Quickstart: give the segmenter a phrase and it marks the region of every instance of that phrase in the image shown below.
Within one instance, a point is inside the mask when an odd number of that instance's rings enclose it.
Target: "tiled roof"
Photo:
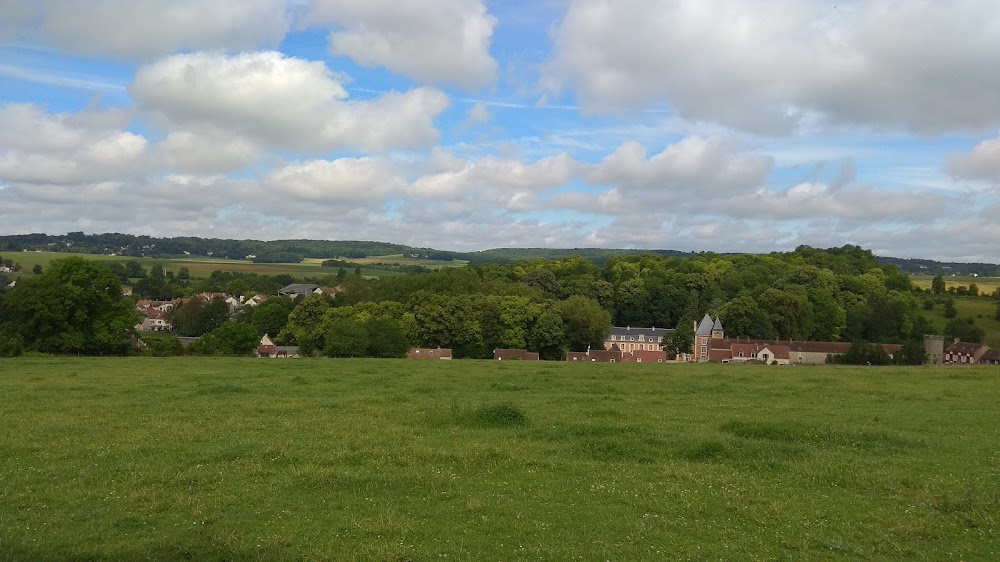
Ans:
[[[944,351],[948,353],[963,355],[974,355],[980,351],[984,344],[964,342],[955,342]]]
[[[851,343],[845,342],[788,341],[784,340],[738,340],[726,338],[714,338],[709,341],[709,349],[729,349],[736,345],[747,345],[770,346],[773,353],[777,353],[774,346],[782,346],[787,348],[790,353],[844,354],[850,350]],[[897,344],[880,344],[887,353],[894,354],[900,350],[902,346]]]

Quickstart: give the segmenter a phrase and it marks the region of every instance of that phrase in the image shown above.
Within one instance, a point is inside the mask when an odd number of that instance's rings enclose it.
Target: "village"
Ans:
[[[600,348],[565,352],[565,362],[610,363],[690,363],[751,364],[780,366],[824,364],[850,351],[852,343],[846,342],[741,339],[727,337],[721,319],[706,314],[701,321],[693,323],[694,342],[689,352],[670,356],[666,350],[665,341],[677,328],[614,326]],[[205,292],[190,297],[163,301],[143,299],[136,302],[136,309],[143,317],[135,327],[137,333],[170,332],[174,329],[169,320],[169,312],[194,298],[207,302],[222,300],[232,316],[247,308],[254,308],[273,298],[259,293],[247,298],[219,292]],[[925,335],[923,340],[927,365],[1000,365],[1000,350],[995,350],[984,344],[954,340],[945,347],[945,337],[937,335]],[[301,356],[296,345],[276,345],[271,335],[265,333],[255,351],[255,356],[261,358],[293,358]],[[276,297],[293,299],[315,294],[333,296],[343,289],[296,282],[281,289]],[[406,355],[407,360],[453,360],[453,350],[446,348],[411,348]],[[540,361],[539,353],[523,349],[498,349],[493,350],[493,359],[499,361]],[[879,344],[890,358],[899,352],[902,346],[898,344]],[[199,338],[193,337],[178,337],[182,345],[186,346]]]

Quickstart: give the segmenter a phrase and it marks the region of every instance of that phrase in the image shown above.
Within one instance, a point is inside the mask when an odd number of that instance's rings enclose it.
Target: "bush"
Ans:
[[[0,336],[0,357],[18,357],[24,354],[24,348],[22,340],[19,338],[9,338]]]

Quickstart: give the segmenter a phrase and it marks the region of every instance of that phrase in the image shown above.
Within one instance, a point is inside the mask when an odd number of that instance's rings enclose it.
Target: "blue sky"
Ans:
[[[0,0],[0,222],[0,234],[73,231],[250,238],[371,239],[456,250],[509,246],[658,248],[756,252],[858,244],[884,255],[1000,263],[1000,75],[995,62],[1000,49],[1000,4],[988,0],[828,2],[816,0],[545,0],[533,2],[462,0],[127,0]]]

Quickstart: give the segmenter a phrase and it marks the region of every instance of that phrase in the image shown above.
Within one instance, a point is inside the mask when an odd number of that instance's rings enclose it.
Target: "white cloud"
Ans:
[[[319,203],[370,202],[376,204],[383,203],[386,197],[401,191],[406,181],[399,175],[391,164],[381,160],[370,158],[343,158],[334,161],[318,160],[287,165],[273,172],[266,178],[265,182],[275,196],[288,195],[304,201]]]
[[[43,36],[64,51],[78,54],[103,56],[132,60],[145,60],[182,50],[219,49],[251,49],[279,44],[291,25],[287,0],[168,0],[88,0],[84,2],[61,0],[42,0],[36,7]]]
[[[62,114],[46,114],[40,107],[30,104],[12,104],[0,108],[0,181],[15,183],[46,184],[70,184],[122,179],[145,172],[148,165],[147,142],[143,136],[114,128],[121,123],[120,112],[86,112],[78,115]]]
[[[226,172],[242,168],[260,158],[261,154],[257,144],[243,137],[234,136],[209,127],[202,127],[197,130],[178,130],[170,132],[159,147],[169,168],[183,172],[209,173]]]
[[[592,167],[588,179],[591,183],[601,185],[614,185],[632,189],[653,188],[667,190],[696,189],[700,191],[717,192],[746,191],[762,185],[773,166],[773,160],[767,156],[742,152],[742,147],[737,143],[720,138],[687,137],[648,159],[645,147],[636,142],[626,142],[599,164]]]
[[[920,132],[975,130],[1000,123],[1000,73],[995,72],[995,53],[1000,52],[1000,37],[992,24],[1000,18],[1000,3],[987,0],[957,0],[952,2],[877,0],[846,0],[835,4],[821,0],[721,0],[713,2],[698,0],[572,0],[565,16],[553,32],[556,54],[544,69],[543,85],[551,91],[570,90],[577,92],[587,108],[598,111],[632,109],[666,102],[686,118],[716,122],[754,132],[787,132],[802,124],[826,120],[841,123],[908,128]]]
[[[412,195],[434,198],[452,198],[471,195],[494,203],[498,202],[517,210],[525,210],[535,199],[528,192],[562,186],[572,178],[578,166],[569,156],[565,154],[544,158],[529,164],[515,160],[486,157],[473,161],[462,160],[439,150],[434,159],[442,169],[435,172],[423,175],[413,182],[409,191]]]
[[[953,177],[958,178],[989,181],[1000,184],[1000,137],[984,140],[976,146],[968,154],[954,154],[948,160],[947,167],[948,171]]]
[[[363,67],[384,67],[393,72],[405,75],[423,83],[447,83],[470,89],[481,87],[495,81],[498,63],[490,56],[489,48],[496,19],[490,15],[481,0],[409,0],[402,2],[391,0],[315,0],[311,10],[304,20],[306,24],[332,24],[337,28],[330,34],[330,49],[334,55],[350,57]]]
[[[347,148],[378,152],[398,148],[421,148],[434,142],[439,137],[433,121],[449,104],[448,97],[436,90],[421,87],[404,93],[391,92],[371,101],[350,101],[342,84],[343,78],[334,74],[321,62],[286,57],[281,53],[269,51],[228,55],[217,53],[200,53],[170,56],[139,69],[128,91],[145,109],[160,113],[171,126],[188,127],[208,125],[268,146],[301,150],[312,154]]]

